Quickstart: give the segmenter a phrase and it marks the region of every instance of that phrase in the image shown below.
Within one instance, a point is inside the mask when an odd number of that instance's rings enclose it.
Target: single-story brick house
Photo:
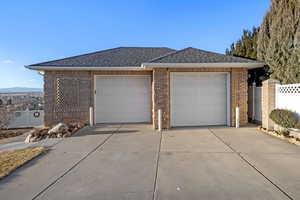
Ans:
[[[139,122],[152,123],[156,129],[158,125],[158,110],[162,109],[162,127],[167,128],[180,126],[235,125],[235,107],[240,107],[240,125],[248,123],[247,110],[247,87],[248,69],[263,67],[263,63],[252,60],[205,51],[191,47],[180,50],[165,48],[135,47],[120,47],[82,55],[26,66],[27,68],[44,72],[45,112],[45,125],[50,125],[62,121],[66,122],[79,120],[84,121],[89,121],[89,108],[93,106],[94,114],[94,123],[135,123]]]

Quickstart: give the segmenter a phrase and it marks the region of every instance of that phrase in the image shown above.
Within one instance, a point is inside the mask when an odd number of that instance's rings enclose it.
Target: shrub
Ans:
[[[290,133],[289,130],[286,129],[284,130],[279,131],[279,134],[282,135],[286,137],[290,137]]]
[[[297,122],[298,121],[296,116],[294,112],[284,109],[276,109],[272,111],[269,116],[272,121],[277,124],[285,128],[291,128],[295,127],[295,126]]]
[[[294,128],[299,129],[300,129],[300,121],[299,121],[295,124]]]

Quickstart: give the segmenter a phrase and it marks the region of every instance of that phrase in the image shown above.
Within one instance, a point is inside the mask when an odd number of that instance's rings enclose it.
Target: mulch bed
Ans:
[[[258,127],[259,130],[264,133],[278,138],[280,139],[296,145],[299,146],[300,146],[300,142],[299,139],[289,136],[285,136],[276,131],[269,131],[266,129],[262,127]]]

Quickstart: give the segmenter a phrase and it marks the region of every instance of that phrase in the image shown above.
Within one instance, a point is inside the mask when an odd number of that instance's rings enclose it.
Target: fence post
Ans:
[[[252,87],[252,121],[255,121],[255,105],[256,91],[256,84],[257,83],[253,82]]]
[[[262,91],[262,127],[267,129],[268,130],[274,130],[274,123],[269,117],[270,112],[275,109],[276,105],[276,85],[280,83],[279,81],[270,79],[263,82]]]
[[[278,108],[278,100],[279,96],[278,98],[279,92],[279,88],[280,84],[275,84],[275,109]]]

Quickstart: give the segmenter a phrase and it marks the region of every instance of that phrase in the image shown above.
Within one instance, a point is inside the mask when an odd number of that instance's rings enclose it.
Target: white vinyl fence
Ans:
[[[255,85],[248,87],[248,117],[253,121],[257,122],[261,122],[262,120],[262,87],[256,87]]]
[[[293,84],[279,85],[280,84],[276,85],[276,108],[285,109],[291,110],[292,111],[298,114],[299,120],[300,118],[300,84]]]
[[[8,128],[25,128],[29,127],[42,126],[43,124],[44,115],[44,111],[42,110],[28,110],[24,111],[16,111],[13,116],[9,123]]]

